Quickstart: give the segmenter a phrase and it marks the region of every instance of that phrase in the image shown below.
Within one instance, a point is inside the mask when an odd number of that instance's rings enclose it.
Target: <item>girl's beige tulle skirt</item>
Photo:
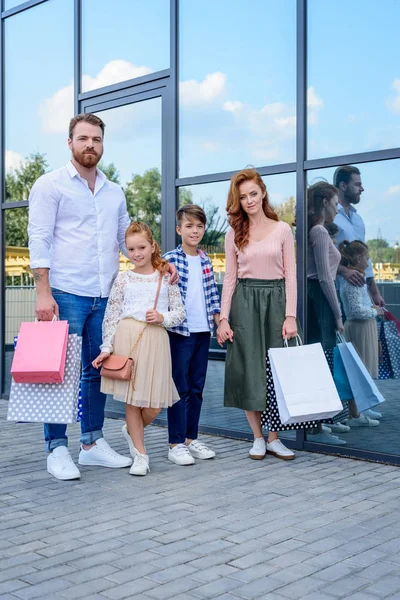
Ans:
[[[376,379],[378,376],[379,356],[378,349],[379,351],[376,320],[372,318],[363,320],[346,320],[344,327],[344,334],[347,341],[352,343],[372,378]]]
[[[180,399],[172,378],[170,347],[168,335],[164,327],[148,324],[139,342],[132,354],[130,354],[134,361],[134,377],[132,381],[113,380],[102,377],[101,384],[101,391],[106,394],[111,394],[115,400],[121,401],[131,405],[143,408],[168,408]],[[117,326],[114,343],[114,354],[128,356],[143,329],[146,324],[131,318],[120,320]]]

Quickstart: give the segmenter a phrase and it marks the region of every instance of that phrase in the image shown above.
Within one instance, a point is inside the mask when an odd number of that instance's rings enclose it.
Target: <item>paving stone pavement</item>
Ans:
[[[208,436],[203,439],[217,451],[217,459],[198,462],[192,467],[179,467],[166,460],[167,437],[165,428],[149,427],[146,434],[152,472],[143,478],[132,477],[127,470],[81,467],[82,479],[74,482],[61,482],[47,475],[41,425],[6,423],[7,401],[0,401],[0,600],[132,599],[139,600],[256,600],[331,600],[345,598],[353,600],[400,599],[400,469],[396,467],[315,454],[299,452],[295,461],[285,463],[270,456],[263,461],[252,461],[247,458],[249,442]],[[126,454],[128,450],[121,434],[121,421],[108,419],[105,426],[106,438],[116,450]],[[70,447],[73,458],[77,460],[79,429],[77,425],[70,428]]]

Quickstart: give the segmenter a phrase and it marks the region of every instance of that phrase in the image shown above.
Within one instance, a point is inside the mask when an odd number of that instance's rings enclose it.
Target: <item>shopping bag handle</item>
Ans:
[[[296,346],[300,346],[304,344],[303,343],[301,338],[298,334],[295,336],[296,342]],[[289,347],[287,339],[284,339],[284,347],[288,348]]]
[[[54,314],[51,322],[53,323],[58,320],[57,316],[55,315]],[[36,317],[34,323],[37,324],[38,322],[42,322],[43,321],[39,321]]]
[[[343,335],[338,331],[336,331],[336,337],[338,342],[341,343],[346,343],[346,341]]]

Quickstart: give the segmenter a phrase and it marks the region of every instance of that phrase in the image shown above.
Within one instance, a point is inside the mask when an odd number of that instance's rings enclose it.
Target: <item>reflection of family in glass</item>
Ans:
[[[248,456],[260,460],[268,453],[287,461],[296,455],[279,440],[278,431],[301,428],[311,430],[313,438],[341,442],[320,423],[307,421],[289,426],[281,423],[267,349],[294,345],[299,331],[296,314],[297,292],[294,239],[290,226],[280,220],[270,205],[265,183],[254,169],[242,170],[232,178],[227,202],[226,271],[222,295],[221,310],[210,257],[199,248],[206,226],[206,216],[200,206],[186,205],[177,211],[177,231],[182,243],[162,257],[158,245],[146,223],[130,222],[123,192],[96,167],[103,153],[104,122],[90,113],[71,119],[68,142],[73,159],[64,167],[38,178],[29,197],[29,248],[37,295],[36,312],[38,320],[49,321],[55,316],[69,322],[69,333],[82,336],[82,404],[80,464],[114,468],[129,467],[132,475],[145,475],[150,470],[143,432],[164,407],[168,410],[169,460],[178,465],[192,465],[196,459],[212,459],[216,453],[197,438],[211,334],[216,324],[218,344],[228,343],[225,370],[225,406],[244,409],[255,440]],[[364,224],[352,205],[359,203],[362,188],[359,171],[351,166],[337,169],[334,186],[321,182],[309,188],[309,342],[320,341],[331,364],[338,331],[353,343],[374,378],[377,366],[377,344],[375,319],[383,303],[373,278],[364,239]],[[79,479],[80,473],[69,453],[65,424],[46,423],[44,427],[48,453],[47,470],[58,479]],[[126,424],[121,428],[130,450],[130,459],[114,451],[102,437],[106,393],[126,404]],[[359,414],[355,400],[351,398],[329,428],[345,433],[350,427],[378,425],[377,414]],[[119,274],[119,249],[126,254],[135,268]],[[132,368],[132,377],[112,366],[124,356]],[[337,285],[346,317],[344,327],[337,292]],[[269,431],[266,442],[261,429]]]

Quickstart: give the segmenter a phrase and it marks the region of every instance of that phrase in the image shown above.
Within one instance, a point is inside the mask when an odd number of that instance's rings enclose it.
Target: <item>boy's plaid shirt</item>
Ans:
[[[198,249],[198,253],[201,260],[203,279],[203,286],[210,331],[212,333],[214,329],[214,314],[220,313],[220,301],[211,261],[208,254]],[[189,269],[188,262],[185,254],[180,245],[176,249],[164,254],[163,258],[170,263],[175,265],[179,276],[179,286],[183,303],[185,306],[188,279]],[[185,320],[181,325],[170,329],[170,331],[186,336],[190,335],[186,317]]]

